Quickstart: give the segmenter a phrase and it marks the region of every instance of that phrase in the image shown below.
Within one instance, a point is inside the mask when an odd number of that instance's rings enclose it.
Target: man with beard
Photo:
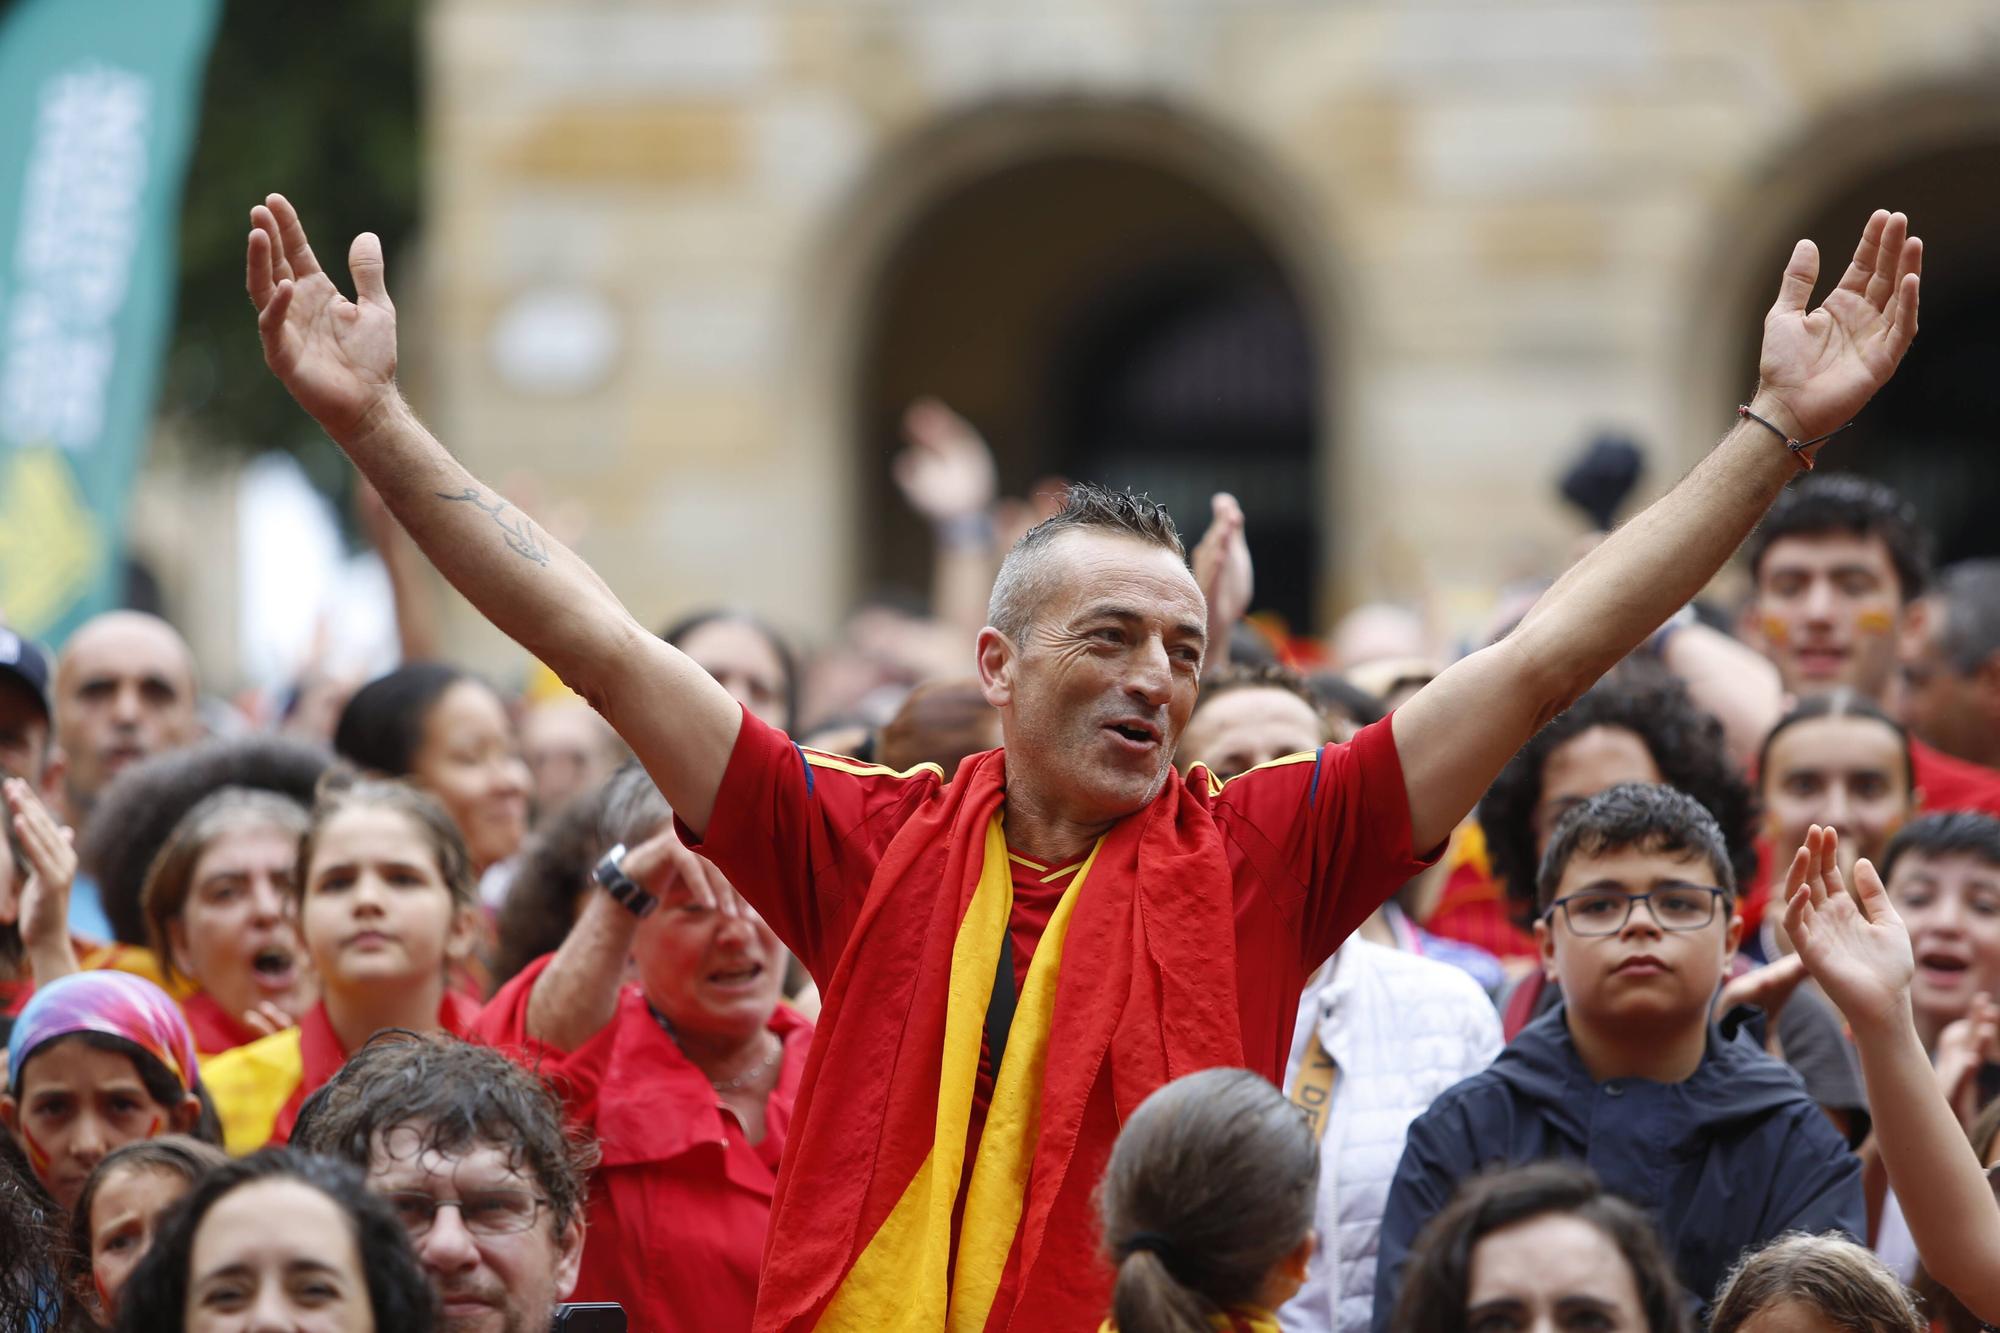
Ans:
[[[1209,610],[1165,509],[1133,495],[1076,486],[1062,512],[1022,537],[1003,563],[974,652],[984,698],[1000,712],[1004,747],[966,761],[948,786],[935,768],[902,773],[806,751],[748,712],[686,656],[646,632],[590,568],[465,470],[419,422],[395,387],[396,327],[377,238],[362,235],[349,253],[357,300],[347,301],[322,269],[289,202],[274,194],[253,210],[245,273],[269,367],[378,488],[405,528],[467,599],[602,711],[652,775],[686,832],[812,972],[827,997],[778,1180],[756,1329],[1067,1328],[1095,1324],[1108,1304],[1091,1197],[1121,1122],[1155,1088],[1193,1070],[1225,1064],[1281,1077],[1305,977],[1431,855],[1525,739],[1695,594],[1822,443],[1887,382],[1915,334],[1921,248],[1901,214],[1874,213],[1846,273],[1818,309],[1808,311],[1819,259],[1810,241],[1796,246],[1766,322],[1758,391],[1729,433],[1681,485],[1574,565],[1506,639],[1449,667],[1394,715],[1335,745],[1218,785],[1201,768],[1185,781],[1170,763],[1202,676]],[[657,894],[674,910],[732,910],[694,876],[634,885],[612,857],[599,882],[635,915]]]
[[[444,1333],[548,1333],[558,1306],[576,1283],[584,1233],[584,1178],[596,1158],[595,1144],[566,1133],[559,1101],[543,1082],[496,1051],[448,1037],[422,1037],[391,1031],[362,1048],[300,1111],[292,1146],[348,1160],[363,1169],[369,1190],[386,1197],[410,1234],[411,1244],[438,1294]]]

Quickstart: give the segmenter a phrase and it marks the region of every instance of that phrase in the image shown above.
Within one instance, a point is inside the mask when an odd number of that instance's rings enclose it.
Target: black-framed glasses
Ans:
[[[1550,919],[1560,910],[1570,931],[1577,936],[1610,936],[1622,932],[1637,904],[1644,903],[1660,929],[1673,932],[1699,930],[1714,920],[1718,902],[1729,896],[1726,890],[1715,886],[1669,884],[1641,893],[1629,893],[1617,888],[1590,888],[1554,901],[1544,915]]]
[[[419,1239],[430,1230],[441,1207],[449,1206],[458,1209],[461,1225],[473,1235],[493,1236],[520,1233],[533,1227],[547,1200],[525,1189],[498,1188],[489,1190],[468,1191],[458,1198],[438,1198],[422,1191],[387,1191],[383,1196],[412,1239]]]

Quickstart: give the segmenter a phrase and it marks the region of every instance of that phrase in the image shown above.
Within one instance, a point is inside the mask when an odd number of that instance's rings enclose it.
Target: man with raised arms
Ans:
[[[633,619],[589,567],[459,465],[397,393],[395,323],[377,238],[357,237],[348,256],[357,296],[346,300],[315,258],[292,206],[275,194],[253,210],[246,271],[268,365],[371,481],[439,569],[489,618],[599,708],[647,767],[685,831],[811,969],[826,998],[778,1185],[755,1326],[761,1330],[1091,1327],[1106,1308],[1109,1276],[1096,1257],[1090,1197],[1121,1119],[1162,1082],[1207,1065],[1243,1065],[1280,1077],[1304,978],[1442,842],[1521,743],[1700,589],[1819,446],[1888,380],[1915,335],[1921,247],[1901,214],[1874,213],[1840,284],[1810,311],[1818,251],[1800,241],[1766,321],[1757,392],[1739,422],[1679,486],[1576,564],[1504,640],[1453,665],[1394,714],[1346,743],[1261,767],[1223,787],[1198,766],[1183,779],[1170,761],[1195,699],[1206,644],[1204,602],[1163,509],[1090,486],[1006,556],[975,651],[982,690],[1001,715],[1003,748],[966,759],[949,785],[934,768],[899,774],[796,748]],[[689,910],[741,910],[700,875],[651,874],[639,888]],[[607,866],[607,888],[640,910],[645,896]]]

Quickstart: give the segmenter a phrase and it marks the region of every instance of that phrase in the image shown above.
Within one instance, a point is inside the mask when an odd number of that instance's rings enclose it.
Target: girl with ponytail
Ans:
[[[1315,1243],[1312,1227],[1319,1149],[1303,1114],[1264,1079],[1244,1069],[1210,1069],[1173,1081],[1150,1095],[1126,1122],[1112,1151],[1098,1195],[1105,1250],[1116,1273],[1111,1315],[1100,1333],[1207,1333],[1218,1328],[1244,1333],[1278,1333],[1275,1310],[1302,1285]]]

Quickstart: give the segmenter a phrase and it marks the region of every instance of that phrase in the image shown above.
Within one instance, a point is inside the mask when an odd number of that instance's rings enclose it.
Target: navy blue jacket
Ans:
[[[1386,1206],[1379,1251],[1373,1326],[1377,1333],[1387,1330],[1410,1246],[1423,1225],[1450,1201],[1460,1181],[1489,1166],[1559,1158],[1587,1163],[1606,1187],[1651,1214],[1693,1305],[1704,1314],[1721,1280],[1742,1252],[1788,1231],[1843,1231],[1857,1239],[1865,1236],[1865,1208],[1858,1161],[1788,1067],[1769,1056],[1746,1034],[1728,1038],[1711,1026],[1706,1054],[1692,1077],[1674,1085],[1634,1078],[1595,1083],[1577,1054],[1560,1004],[1522,1030],[1490,1067],[1447,1090],[1412,1124]]]

